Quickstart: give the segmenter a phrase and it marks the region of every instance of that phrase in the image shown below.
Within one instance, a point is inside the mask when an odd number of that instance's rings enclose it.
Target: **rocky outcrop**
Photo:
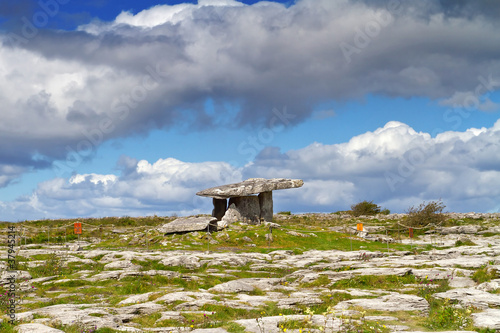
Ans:
[[[342,310],[348,309],[349,307],[358,306],[368,309],[384,311],[429,311],[429,303],[424,298],[413,295],[409,295],[396,293],[392,294],[373,299],[355,299],[341,302],[335,306],[335,309]]]
[[[350,251],[309,249],[304,251],[278,250],[267,253],[253,252],[224,252],[223,248],[210,248],[212,252],[185,250],[185,240],[207,235],[201,233],[192,235],[169,235],[168,239],[180,242],[168,249],[98,249],[85,246],[76,255],[65,246],[45,248],[25,247],[19,250],[19,258],[27,259],[28,269],[47,264],[42,255],[55,254],[61,267],[77,269],[68,277],[51,270],[46,276],[34,279],[25,271],[19,271],[18,291],[24,295],[17,318],[21,323],[17,326],[18,332],[43,332],[54,333],[62,332],[49,326],[60,327],[75,325],[91,329],[108,327],[118,331],[141,332],[178,332],[223,333],[223,329],[201,329],[201,322],[189,327],[185,320],[194,314],[210,317],[207,305],[262,313],[253,318],[233,316],[229,321],[242,325],[247,332],[282,332],[279,325],[287,320],[306,321],[319,327],[327,325],[328,331],[346,331],[341,327],[348,315],[357,318],[363,308],[393,312],[394,316],[366,316],[365,320],[380,322],[393,332],[412,329],[394,324],[400,316],[399,311],[409,311],[404,316],[427,315],[430,306],[425,299],[416,295],[424,288],[431,290],[439,286],[439,280],[448,280],[451,290],[430,296],[459,302],[458,306],[473,306],[478,310],[470,314],[476,327],[499,329],[500,281],[493,273],[500,268],[500,250],[499,235],[467,235],[478,245],[453,247],[459,235],[453,232],[442,236],[443,241],[451,243],[450,247],[416,251],[398,251],[393,248],[380,251],[361,249]],[[218,233],[217,239],[237,239],[239,250],[262,237],[267,230],[265,226],[255,227],[238,225],[233,228],[245,233],[233,238],[230,231]],[[378,286],[364,286],[341,287],[345,282],[363,280],[365,276],[391,280],[396,276],[405,278],[413,274],[412,282],[402,285],[400,290]],[[340,296],[343,301],[330,303],[336,308],[326,314],[307,316],[299,311],[335,299]],[[295,231],[284,224],[282,231],[275,234],[278,240],[284,235],[301,240],[327,230]],[[275,308],[290,310],[291,315],[268,316],[261,311],[271,304]],[[470,278],[484,266],[488,275],[487,282],[477,283]],[[139,324],[138,317],[153,315],[158,319],[154,324]],[[122,289],[109,299],[111,285]],[[386,230],[382,227],[367,227],[369,233]],[[427,235],[418,237],[418,241],[428,240]],[[135,288],[135,281],[147,289]],[[169,320],[164,326],[176,327],[161,327],[160,322]],[[0,269],[5,269],[7,265],[0,263]],[[280,225],[267,225],[275,229]]]

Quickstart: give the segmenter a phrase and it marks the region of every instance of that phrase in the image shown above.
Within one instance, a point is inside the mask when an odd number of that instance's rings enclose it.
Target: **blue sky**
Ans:
[[[104,1],[26,0],[0,6],[0,116],[0,220],[15,221],[27,219],[118,215],[191,214],[210,212],[210,201],[193,195],[200,189],[253,177],[305,179],[304,188],[276,192],[275,209],[299,212],[329,212],[348,209],[353,203],[369,199],[397,213],[425,201],[442,199],[448,210],[496,212],[500,210],[500,47],[496,17],[500,6],[487,1],[374,2],[357,0],[309,0],[264,2],[227,0],[183,1]]]

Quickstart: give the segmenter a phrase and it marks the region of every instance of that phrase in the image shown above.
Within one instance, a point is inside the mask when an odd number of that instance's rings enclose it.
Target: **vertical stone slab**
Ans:
[[[272,191],[268,191],[270,192],[263,192],[258,195],[260,208],[260,218],[268,222],[272,222],[273,216],[273,204]]]
[[[218,221],[220,221],[224,215],[226,211],[227,207],[227,199],[217,199],[213,198],[213,202],[214,208],[212,212],[212,216],[217,218]]]
[[[259,198],[256,196],[243,196],[241,197],[234,197],[229,199],[229,205],[234,204],[241,215],[243,222],[251,224],[260,224],[260,207]]]

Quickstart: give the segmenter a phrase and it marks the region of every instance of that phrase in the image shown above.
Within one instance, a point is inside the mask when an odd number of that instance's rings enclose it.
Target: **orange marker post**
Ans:
[[[414,237],[414,233],[412,232],[414,231],[413,228],[409,228],[409,237],[412,238]]]
[[[80,223],[74,223],[74,233],[79,235],[82,234],[82,224]]]
[[[357,230],[359,231],[363,231],[363,224],[362,223],[358,223],[357,226]]]

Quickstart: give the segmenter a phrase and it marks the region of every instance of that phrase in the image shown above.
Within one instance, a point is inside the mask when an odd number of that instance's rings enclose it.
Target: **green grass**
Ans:
[[[455,242],[455,247],[464,246],[476,246],[477,244],[471,241],[471,240],[467,238],[465,239],[460,239]]]
[[[488,266],[483,266],[475,271],[471,278],[478,284],[491,281],[491,280],[496,279],[500,277],[500,275],[498,271]]]
[[[320,275],[317,279],[313,281],[308,283],[304,283],[300,284],[300,287],[303,288],[311,288],[329,285],[330,283],[330,279],[325,275]]]
[[[430,314],[426,321],[425,326],[430,329],[435,330],[473,330],[473,323],[471,315],[474,309],[468,307],[466,308],[458,308],[448,300],[439,300],[433,299],[430,303]]]
[[[0,323],[0,332],[5,333],[17,333],[16,328],[15,330],[15,325],[12,325],[7,322],[2,322],[4,323]]]
[[[350,288],[367,289],[384,289],[394,291],[399,291],[399,289],[403,288],[405,284],[413,284],[417,282],[417,280],[414,275],[407,275],[403,276],[389,275],[382,276],[368,275],[358,275],[351,278],[338,281],[333,284],[331,288],[334,289],[346,289]]]

